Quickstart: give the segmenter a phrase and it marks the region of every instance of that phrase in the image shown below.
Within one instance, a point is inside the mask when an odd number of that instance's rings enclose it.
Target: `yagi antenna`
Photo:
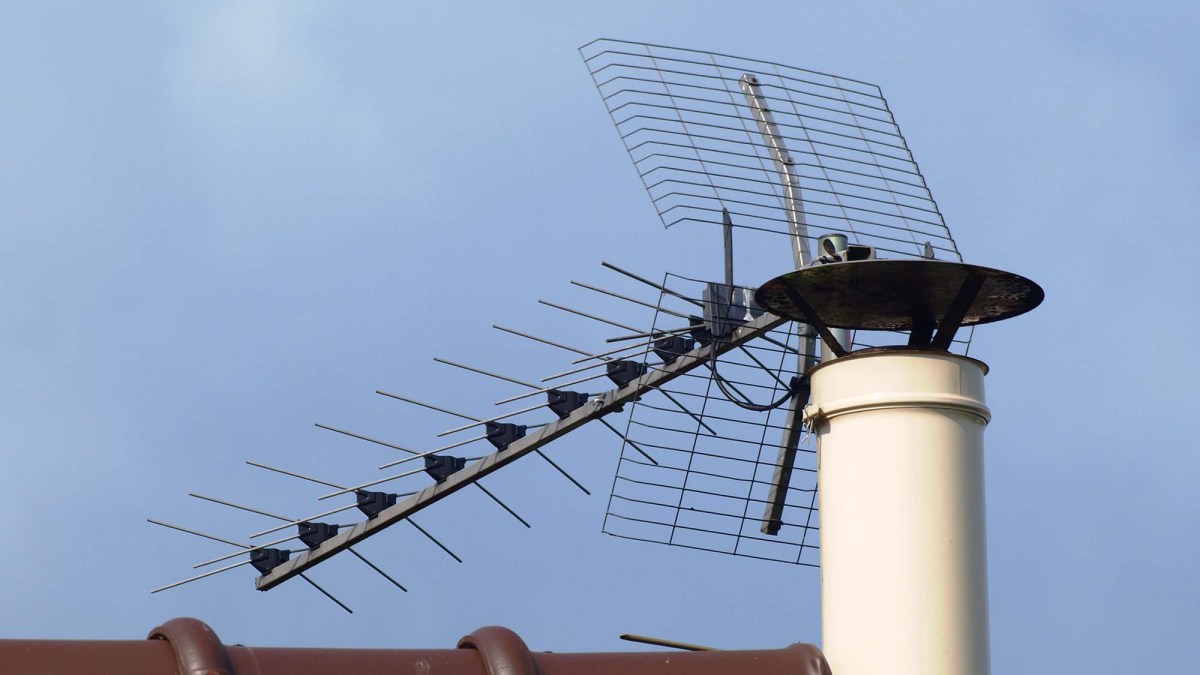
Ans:
[[[192,492],[191,496],[280,522],[250,535],[248,544],[152,520],[156,524],[232,545],[236,552],[200,562],[202,568],[246,555],[245,559],[160,588],[156,592],[250,564],[260,573],[255,586],[264,591],[299,576],[346,550],[403,591],[396,579],[354,551],[358,544],[405,520],[459,563],[463,561],[411,517],[442,502],[469,487],[477,488],[525,527],[528,523],[480,481],[534,454],[586,495],[591,492],[566,467],[571,444],[557,442],[594,421],[620,438],[620,453],[601,529],[611,536],[816,567],[819,553],[817,467],[809,409],[812,374],[839,358],[895,348],[965,353],[971,338],[970,326],[1027,311],[1041,299],[1037,286],[1018,276],[965,264],[878,87],[857,80],[756,60],[641,43],[597,39],[579,50],[662,225],[686,228],[679,236],[702,236],[693,226],[719,226],[723,268],[707,279],[664,272],[651,278],[606,261],[601,266],[623,286],[571,279],[589,297],[621,307],[621,316],[544,299],[536,301],[567,316],[588,319],[597,330],[585,346],[493,323],[500,332],[552,348],[560,364],[537,364],[540,375],[507,374],[438,356],[436,362],[504,388],[499,399],[443,406],[379,389],[378,394],[455,420],[423,442],[398,442],[318,423],[323,430],[397,451],[399,457],[375,465],[386,475],[359,473],[355,480],[336,482],[259,462],[248,465],[324,487],[314,507],[288,509],[311,516],[295,518]],[[759,255],[763,242],[788,259],[782,276]],[[735,268],[735,236],[739,255],[753,254],[755,266]]]

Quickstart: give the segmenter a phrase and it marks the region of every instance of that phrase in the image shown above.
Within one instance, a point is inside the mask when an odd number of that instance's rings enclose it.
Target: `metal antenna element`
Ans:
[[[967,352],[973,324],[996,320],[1041,298],[1023,277],[963,264],[956,245],[879,88],[856,80],[763,61],[642,43],[597,39],[579,51],[663,226],[705,224],[721,228],[722,266],[708,279],[664,273],[658,281],[604,261],[611,284],[570,281],[603,303],[623,301],[621,320],[542,299],[538,303],[560,311],[577,328],[579,316],[621,333],[595,336],[596,350],[494,324],[493,329],[566,352],[570,363],[528,380],[438,357],[435,362],[524,389],[515,395],[502,388],[495,413],[471,414],[460,400],[495,396],[474,382],[453,392],[450,408],[378,389],[377,394],[457,419],[428,446],[401,444],[319,423],[321,429],[404,453],[377,466],[381,470],[408,464],[397,473],[345,485],[257,462],[246,464],[329,488],[317,501],[350,495],[354,501],[299,520],[191,492],[194,497],[282,522],[252,535],[253,540],[296,527],[296,533],[256,547],[164,524],[237,547],[236,553],[198,563],[202,567],[247,554],[250,558],[171,585],[171,587],[251,563],[260,573],[256,588],[269,590],[305,572],[346,550],[396,586],[408,590],[353,550],[360,543],[405,519],[456,561],[462,560],[410,517],[472,485],[527,528],[531,525],[480,481],[534,453],[587,495],[588,489],[545,452],[545,446],[595,421],[622,440],[602,531],[618,537],[815,567],[819,564],[816,451],[804,416],[813,378],[838,357],[907,340],[907,348]],[[707,648],[633,635],[621,638],[696,651]],[[761,269],[778,252],[786,273],[763,283],[775,271]],[[743,275],[760,287],[735,284],[735,236]],[[385,492],[375,486],[406,480],[409,492]],[[363,515],[345,524],[320,520],[357,511]],[[488,448],[473,457],[452,455],[467,446]],[[278,547],[297,538],[305,547],[293,551]]]
[[[784,209],[792,235],[792,249],[796,270],[811,264],[812,260],[799,178],[794,170],[795,163],[790,154],[756,76],[745,73],[738,82],[774,164],[783,195]],[[801,388],[791,398],[775,465],[775,470],[768,496],[761,531],[769,535],[777,535],[782,525],[782,515],[800,437],[803,409],[808,400],[808,388]],[[815,365],[817,352],[815,339],[811,331],[806,330],[803,349],[804,358],[797,362],[797,376],[802,377]],[[728,211],[724,209],[723,215],[727,240],[732,245],[732,224]]]
[[[396,395],[377,392],[397,399],[463,419],[471,420],[477,424],[485,424],[488,428],[488,433],[474,440],[489,440],[508,430],[515,432],[518,428],[520,435],[524,435],[527,427],[523,425],[518,427],[514,425],[503,426],[495,424],[494,420],[489,421],[480,419],[474,417]],[[584,486],[539,449],[535,453],[587,495],[592,495]]]
[[[601,265],[609,269],[657,289],[670,296],[675,297],[693,304],[703,309],[704,305],[700,300],[682,295],[663,286],[631,272],[627,271],[607,262],[602,262]]]
[[[721,651],[715,648],[669,640],[632,634],[620,634],[619,639],[626,641],[637,643],[670,648],[688,651]]]
[[[255,550],[251,546],[180,526],[153,519],[148,517],[147,522],[166,528],[171,529],[244,549],[248,552]],[[152,594],[187,584],[194,581],[205,578],[248,564],[256,564],[253,555],[251,559],[226,566],[176,582],[153,589]],[[298,575],[309,584],[348,613],[354,613],[350,608],[326,590],[314,582],[305,574]]]
[[[341,434],[387,447],[409,453],[415,455],[419,454],[418,452],[401,446],[369,437],[329,426],[319,423],[315,423],[316,427],[335,432]]]
[[[286,521],[284,527],[299,525],[301,530],[300,536],[310,548],[320,543],[324,538],[313,537],[311,531],[307,536],[311,537],[306,540],[305,529],[336,533],[338,528],[336,525],[331,528],[323,523],[314,523],[311,519],[295,520],[258,509],[219,499],[195,493],[189,493],[189,496],[221,505],[279,520]],[[352,548],[348,548],[349,552],[388,581],[406,593],[407,589],[393,578]],[[315,526],[325,526],[320,528]]]
[[[541,299],[538,299],[539,303],[562,311],[616,327],[630,332],[637,333],[639,329],[620,323],[561,305]]]
[[[761,88],[757,76],[744,73],[738,80],[753,118],[763,138],[763,144],[770,154],[782,188],[785,215],[792,238],[792,250],[797,270],[811,263],[808,241],[808,230],[804,215],[800,183],[793,169],[795,162],[786,147],[785,142]],[[732,227],[728,210],[723,208],[723,221],[728,232]],[[731,233],[727,238],[731,243]]]
[[[569,351],[579,354],[583,354],[593,358],[599,358],[601,362],[587,366],[576,368],[553,375],[541,378],[541,382],[545,382],[595,367],[599,367],[605,365],[614,359],[599,357],[592,357],[585,351],[520,333],[516,331],[501,328],[497,326],[492,326],[519,336],[524,337]],[[701,418],[697,416],[668,392],[660,389],[660,393],[670,401],[684,413],[694,418],[700,424],[712,433],[716,433],[705,424]],[[533,410],[543,406],[537,406],[525,409],[525,411]],[[656,306],[649,303],[644,303],[652,307]],[[458,415],[462,417],[470,418],[462,415]],[[641,346],[644,350],[645,345]]]
[[[386,507],[395,504],[398,498],[412,496],[415,492],[407,492],[395,494],[376,492],[357,492],[358,503],[347,507],[335,509],[312,516],[309,520],[326,516],[356,507],[365,512],[370,518]],[[252,461],[246,461],[248,465],[330,487],[345,489],[343,486]],[[410,519],[410,523],[427,538],[461,564],[462,560],[433,535]],[[251,534],[249,538],[255,538],[284,529],[287,525]],[[303,521],[290,521],[288,525],[293,525]]]
[[[443,480],[384,510],[375,517],[343,530],[316,549],[301,552],[260,577],[256,585],[261,590],[267,590],[331,557],[342,550],[376,534],[414,513],[468,486],[593,420],[615,411],[656,387],[660,387],[708,361],[716,353],[723,353],[783,324],[785,320],[773,315],[766,315],[737,330],[724,343],[699,347],[675,359],[660,370],[650,372],[614,390],[596,396],[564,417],[548,424],[536,432],[517,439],[503,449],[450,474]]]

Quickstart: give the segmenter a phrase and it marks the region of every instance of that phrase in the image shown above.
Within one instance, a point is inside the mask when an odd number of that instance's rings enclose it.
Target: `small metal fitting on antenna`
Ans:
[[[357,508],[366,515],[368,519],[376,517],[385,509],[395,505],[397,503],[398,495],[394,493],[390,493],[360,490],[356,492],[357,500]]]
[[[426,473],[432,477],[436,482],[440,484],[446,481],[451,475],[465,467],[466,461],[466,457],[459,457],[436,455],[428,455],[424,457]]]
[[[619,387],[623,387],[644,375],[646,371],[646,367],[644,363],[628,360],[617,360],[606,363],[606,376]]]
[[[652,348],[655,354],[662,360],[664,364],[669,364],[673,362],[679,357],[692,351],[695,347],[696,341],[692,338],[678,335],[674,335],[658,339],[653,342]]]
[[[564,419],[577,409],[581,407],[588,402],[589,394],[580,392],[557,390],[553,389],[546,392],[548,401],[547,405],[554,414],[560,419]]]
[[[713,342],[713,333],[706,327],[706,323],[703,317],[693,315],[689,317],[689,333],[696,342],[702,346],[707,346]]]
[[[317,522],[302,522],[297,524],[298,530],[298,539],[311,549],[317,548],[325,541],[337,535],[340,525]]]
[[[485,426],[486,432],[486,439],[498,450],[504,450],[513,442],[525,436],[527,428],[525,425],[518,425],[511,423],[487,422]]]
[[[268,548],[252,550],[250,554],[250,564],[262,574],[266,574],[276,567],[288,561],[290,557],[290,551],[283,549]]]

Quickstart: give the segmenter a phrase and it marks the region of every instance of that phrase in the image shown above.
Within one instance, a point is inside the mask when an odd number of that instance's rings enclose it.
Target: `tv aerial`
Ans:
[[[554,442],[593,422],[610,430],[620,454],[601,529],[612,536],[812,567],[819,565],[816,447],[808,407],[813,369],[838,358],[883,349],[931,350],[966,355],[974,325],[1017,315],[1041,302],[1041,289],[1018,275],[965,264],[878,86],[856,80],[754,59],[603,38],[582,46],[580,53],[660,219],[667,229],[710,225],[723,239],[724,273],[705,279],[668,272],[651,277],[606,261],[603,269],[644,291],[637,295],[579,280],[571,284],[628,304],[646,317],[637,325],[547,300],[540,303],[604,327],[595,346],[582,347],[497,324],[501,332],[548,347],[566,361],[558,371],[539,379],[495,372],[448,358],[436,361],[513,387],[494,412],[475,412],[421,400],[416,394],[377,391],[381,395],[455,419],[430,448],[319,424],[325,430],[395,450],[400,457],[346,485],[301,470],[248,461],[253,468],[324,487],[317,503],[282,514],[195,492],[193,498],[258,515],[272,524],[246,537],[229,538],[152,518],[151,523],[230,546],[230,553],[196,563],[199,574],[155,589],[161,591],[247,565],[259,572],[254,586],[264,592],[298,576],[349,612],[349,608],[305,573],[344,552],[404,591],[403,584],[353,547],[395,525],[405,523],[451,558],[463,562],[438,536],[413,520],[424,510],[464,490],[478,491],[522,527],[531,524],[484,483],[489,476],[532,455],[581,492],[592,493],[554,458]],[[769,281],[755,269],[755,287],[734,282],[734,234],[740,250],[747,242],[785,253],[790,266]]]

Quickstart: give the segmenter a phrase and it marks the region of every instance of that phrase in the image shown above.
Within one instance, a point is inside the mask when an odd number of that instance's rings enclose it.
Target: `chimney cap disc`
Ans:
[[[806,323],[804,312],[789,297],[789,293],[802,299],[828,327],[858,330],[911,330],[917,324],[933,322],[939,324],[950,310],[964,285],[973,278],[982,284],[966,309],[960,325],[967,326],[993,322],[1017,316],[1036,308],[1044,298],[1044,292],[1036,283],[1022,276],[990,268],[949,261],[919,260],[882,260],[877,259],[812,266],[787,273],[765,283],[754,293],[758,306],[778,315]]]

